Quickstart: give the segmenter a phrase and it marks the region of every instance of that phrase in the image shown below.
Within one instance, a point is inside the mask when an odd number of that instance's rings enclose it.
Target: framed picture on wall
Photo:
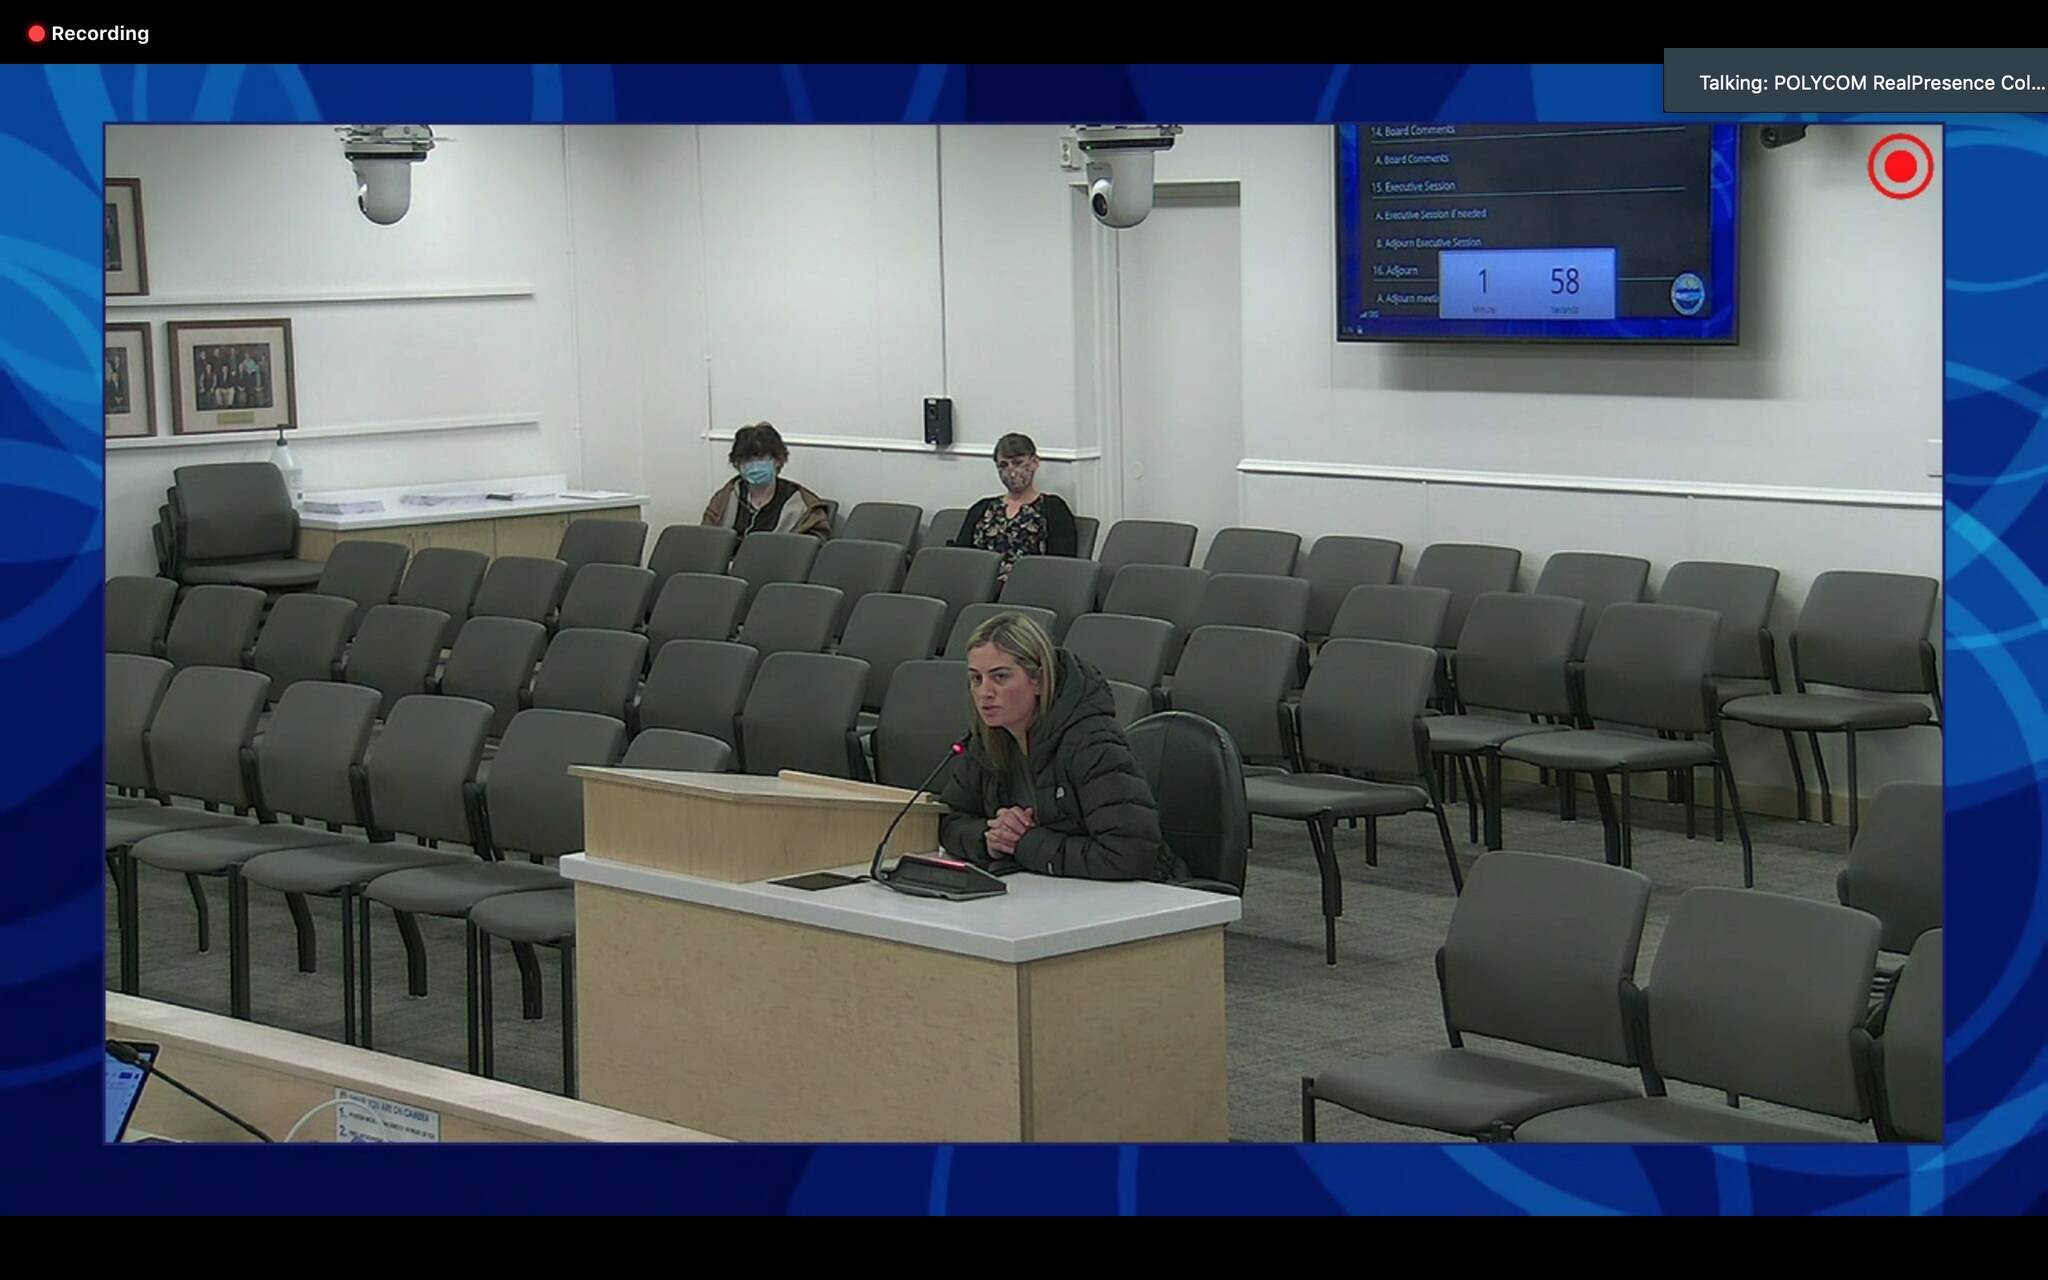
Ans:
[[[107,439],[144,438],[156,435],[151,327],[146,323],[109,323],[106,328],[103,374],[105,413],[105,435]]]
[[[108,178],[105,185],[104,224],[105,292],[107,296],[139,296],[148,294],[141,188],[140,179]]]
[[[295,384],[290,322],[287,318],[210,321],[173,321],[167,327],[173,401],[173,434],[186,435],[272,431],[295,424]]]

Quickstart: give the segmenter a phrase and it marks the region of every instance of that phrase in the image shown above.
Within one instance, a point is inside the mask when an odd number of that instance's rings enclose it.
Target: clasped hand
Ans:
[[[1018,840],[1035,825],[1035,813],[1031,808],[1013,807],[1000,808],[994,817],[988,820],[986,827],[986,844],[991,856],[1015,857]]]

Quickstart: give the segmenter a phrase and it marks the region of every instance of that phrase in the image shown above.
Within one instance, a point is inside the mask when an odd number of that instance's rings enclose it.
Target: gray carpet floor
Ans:
[[[1424,813],[1382,822],[1378,867],[1365,864],[1363,831],[1338,830],[1347,911],[1338,926],[1339,964],[1324,965],[1317,867],[1300,823],[1258,820],[1242,920],[1225,933],[1230,1084],[1230,1133],[1236,1141],[1293,1142],[1300,1136],[1300,1078],[1354,1056],[1442,1047],[1446,1042],[1432,956],[1444,937],[1454,899],[1432,819]],[[429,955],[430,992],[422,999],[406,995],[403,949],[391,915],[378,907],[373,926],[376,1049],[460,1070],[465,1065],[463,926],[454,920],[421,920]],[[258,1022],[340,1041],[339,905],[314,901],[321,946],[319,973],[297,973],[293,929],[282,896],[251,888],[252,1012]],[[225,1014],[228,997],[225,881],[208,880],[214,948],[195,951],[194,910],[182,877],[142,868],[141,994],[150,998]],[[1637,973],[1646,979],[1664,926],[1679,894],[1697,885],[1741,886],[1740,851],[1731,822],[1725,844],[1715,844],[1704,807],[1697,840],[1686,840],[1679,808],[1638,800],[1633,862],[1655,885]],[[545,948],[538,953],[545,983],[545,1018],[531,1022],[520,1019],[518,975],[508,948],[499,943],[494,969],[497,1078],[552,1092],[561,1086],[558,956]],[[1830,902],[1849,842],[1846,827],[1753,818],[1758,889]],[[1577,823],[1558,821],[1553,792],[1509,784],[1504,829],[1507,848],[1599,859],[1602,832],[1590,797],[1582,797]],[[1376,1122],[1324,1103],[1318,1112],[1321,1141],[1436,1141],[1436,1135]],[[1869,1141],[1870,1128],[1744,1100],[1743,1108]],[[110,890],[105,913],[110,986],[116,986],[117,924]],[[1467,867],[1476,856],[1460,806],[1450,816]],[[1721,1095],[1674,1083],[1672,1095],[1718,1103]],[[1487,1047],[1544,1061],[1544,1053],[1487,1042]],[[1574,1065],[1633,1081],[1634,1072]]]

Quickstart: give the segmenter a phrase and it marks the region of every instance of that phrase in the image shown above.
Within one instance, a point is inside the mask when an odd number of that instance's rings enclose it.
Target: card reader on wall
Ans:
[[[909,895],[962,901],[1006,894],[1007,886],[1000,878],[970,863],[934,855],[904,855],[891,869],[877,874],[875,878],[892,890]]]
[[[954,436],[953,405],[950,398],[926,398],[924,405],[925,442],[935,447],[946,448],[953,444]]]

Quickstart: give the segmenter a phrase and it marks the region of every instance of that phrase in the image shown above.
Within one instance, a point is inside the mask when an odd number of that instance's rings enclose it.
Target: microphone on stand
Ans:
[[[962,901],[1007,893],[1007,887],[1000,878],[970,863],[941,856],[904,855],[890,871],[882,868],[884,851],[897,826],[942,770],[966,750],[967,735],[951,744],[948,751],[894,817],[877,846],[871,862],[869,879],[902,894]]]

